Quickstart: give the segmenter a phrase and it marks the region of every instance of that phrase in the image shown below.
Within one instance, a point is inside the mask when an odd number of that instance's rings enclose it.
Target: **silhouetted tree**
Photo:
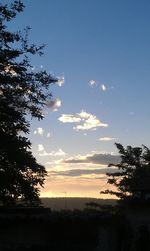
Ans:
[[[119,164],[109,164],[109,167],[116,167],[117,169],[116,171],[112,173],[112,172],[107,173],[108,179],[108,183],[114,185],[116,188],[114,192],[114,190],[110,190],[102,191],[101,193],[116,195],[118,197],[123,200],[134,199],[138,200],[143,201],[150,199],[150,149],[145,146],[139,147],[133,147],[129,146],[128,145],[126,149],[120,144],[117,143],[115,144],[119,151],[120,157],[121,160]]]
[[[42,108],[51,97],[51,93],[49,89],[50,84],[56,82],[57,80],[45,71],[33,71],[29,56],[39,54],[37,55],[42,55],[43,46],[37,46],[28,42],[28,33],[30,29],[28,26],[23,32],[12,32],[8,30],[7,23],[13,20],[19,12],[24,11],[24,4],[20,1],[14,1],[9,5],[0,3],[0,201],[7,203],[14,202],[19,198],[31,203],[31,202],[39,200],[39,190],[40,186],[43,186],[45,177],[47,173],[44,167],[38,164],[32,154],[31,149],[31,143],[25,135],[29,133],[29,128],[30,124],[28,120],[30,114],[32,118],[43,119]]]

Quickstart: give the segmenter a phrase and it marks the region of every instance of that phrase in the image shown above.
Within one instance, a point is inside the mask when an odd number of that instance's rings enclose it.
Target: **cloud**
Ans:
[[[59,151],[46,152],[44,148],[42,149],[44,150],[40,151],[41,152],[37,155],[42,156],[64,156],[67,154],[61,149],[57,150]]]
[[[43,128],[40,127],[38,128],[34,131],[34,135],[35,134],[43,135],[44,133],[44,132]]]
[[[95,86],[99,86],[100,89],[104,92],[108,90],[107,86],[105,85],[107,84],[99,83],[99,81],[93,80],[93,79],[89,81],[89,85],[92,87]]]
[[[106,188],[106,184],[108,182],[104,178],[104,174],[99,174],[97,175],[93,174],[77,176],[63,176],[55,174],[54,175],[50,173],[46,179],[44,188],[42,191],[41,196],[50,197],[48,196],[59,197],[65,197],[63,196],[65,195],[69,197],[88,197],[95,198],[99,197],[99,194],[100,190],[103,190],[108,189],[108,183]],[[67,192],[64,194],[64,191]]]
[[[85,169],[72,169],[64,171],[50,171],[49,174],[52,175],[67,176],[79,176],[93,174],[99,175],[100,174],[106,174],[106,172],[115,172],[116,170],[112,168],[104,168],[102,169],[91,169],[93,170]],[[104,175],[103,178],[106,178],[106,176]]]
[[[57,119],[60,121],[64,123],[76,123],[81,121],[81,118],[78,117],[73,115],[67,114],[63,114]]]
[[[105,123],[102,123],[95,115],[85,112],[87,111],[82,110],[81,112],[74,115],[68,114],[62,114],[61,117],[58,118],[58,120],[64,123],[81,123],[78,125],[73,127],[73,129],[77,131],[82,130],[96,130],[98,126],[99,127],[106,127],[109,125]]]
[[[112,163],[116,164],[120,162],[120,157],[117,155],[110,154],[108,153],[109,154],[105,153],[107,154],[95,153],[97,154],[82,156],[78,156],[74,158],[70,158],[62,161],[62,163],[84,163],[103,165],[107,165],[111,163]]]
[[[101,87],[101,90],[105,92],[106,90],[107,92],[107,88],[105,84],[101,84],[100,89]]]
[[[95,197],[99,195],[99,190],[105,190],[111,188],[109,184],[106,183],[108,178],[106,174],[108,172],[116,172],[116,167],[107,167],[107,164],[111,162],[116,163],[120,162],[119,156],[116,156],[109,153],[101,153],[103,152],[98,153],[94,151],[87,155],[80,155],[68,158],[61,157],[57,159],[53,157],[46,163],[45,163],[48,174],[46,185],[49,184],[49,188],[44,188],[48,191],[52,190],[59,193],[61,191],[68,191],[67,193],[72,196],[88,196]]]
[[[83,110],[77,115],[82,119],[83,123],[83,124],[75,126],[74,129],[78,131],[79,130],[85,130],[96,129],[98,127],[106,127],[109,125],[105,123],[103,123],[94,115],[86,112],[86,111]]]
[[[106,142],[116,140],[116,138],[108,137],[103,137],[99,138],[99,141],[105,141]]]
[[[40,152],[44,151],[44,146],[42,144],[38,144],[38,152]]]
[[[46,136],[48,137],[46,138],[50,138],[51,137],[51,133],[49,131]]]
[[[33,133],[36,135],[37,134],[43,136],[43,135],[47,137],[48,138],[52,137],[51,136],[51,133],[49,132],[46,133],[42,127],[37,128],[36,131],[35,129]]]
[[[89,83],[90,86],[95,86],[96,84],[96,80],[90,80]]]
[[[81,125],[74,126],[73,129],[78,130],[76,131],[81,130],[88,130],[93,129],[93,130],[97,128],[98,127],[107,127],[108,125],[109,124],[103,123],[98,119],[97,118],[97,117],[91,114],[89,118],[85,120],[85,122]]]
[[[80,113],[78,113],[78,116],[82,119],[86,119],[90,118],[91,114],[90,114],[83,110],[82,109]]]
[[[52,109],[54,111],[58,111],[58,110],[61,106],[62,103],[60,99],[59,98],[52,100],[48,100],[46,103],[46,105],[47,107]]]
[[[56,84],[61,87],[63,84],[64,86],[65,79],[63,75],[62,77],[58,77],[58,82],[57,80]]]

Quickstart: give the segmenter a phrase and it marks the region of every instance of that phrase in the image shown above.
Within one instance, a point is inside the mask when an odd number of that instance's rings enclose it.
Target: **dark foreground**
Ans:
[[[0,208],[0,251],[25,250],[29,250],[72,251],[132,251],[146,251],[150,250],[150,216],[148,210],[136,212],[131,211],[127,215],[118,213],[118,214],[112,212],[114,211],[106,211],[102,212],[94,210],[89,210],[81,211],[77,210],[73,211],[69,211],[51,212],[50,209],[38,208],[15,209],[5,208]]]

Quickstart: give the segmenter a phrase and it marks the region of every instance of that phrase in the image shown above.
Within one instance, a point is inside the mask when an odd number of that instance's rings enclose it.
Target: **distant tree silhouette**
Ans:
[[[116,190],[105,190],[100,193],[116,195],[118,197],[122,200],[135,199],[139,201],[145,201],[149,199],[150,199],[150,149],[145,146],[139,147],[133,147],[129,146],[128,145],[126,149],[120,144],[116,143],[116,147],[118,148],[121,160],[119,164],[109,164],[109,167],[116,167],[117,169],[116,171],[107,173],[108,179],[108,183],[114,185],[116,188]]]
[[[0,3],[0,200],[4,203],[13,203],[19,198],[27,202],[31,203],[39,200],[39,189],[44,183],[45,177],[47,173],[43,165],[38,164],[31,151],[31,143],[25,135],[29,133],[29,128],[30,124],[28,120],[30,114],[32,118],[43,119],[42,109],[48,99],[51,99],[51,93],[49,89],[50,84],[56,82],[57,80],[45,71],[33,71],[29,56],[39,54],[37,55],[42,55],[43,46],[30,45],[28,41],[28,33],[30,29],[28,26],[23,32],[18,31],[14,32],[9,31],[6,24],[14,19],[18,13],[24,11],[24,4],[20,1],[14,1],[9,5]]]

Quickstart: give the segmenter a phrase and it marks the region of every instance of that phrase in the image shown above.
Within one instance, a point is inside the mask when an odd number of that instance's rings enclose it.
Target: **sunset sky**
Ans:
[[[149,147],[150,133],[150,12],[150,0],[145,0],[74,0],[24,0],[25,11],[16,18],[14,22],[10,24],[10,28],[14,30],[22,29],[28,25],[31,25],[30,41],[37,44],[46,43],[45,56],[32,58],[33,71],[44,69],[60,78],[59,82],[51,87],[53,99],[44,110],[45,117],[43,121],[32,120],[31,125],[30,139],[32,143],[32,150],[39,162],[46,166],[49,175],[46,180],[45,187],[42,191],[41,196],[69,196],[92,197],[100,197],[99,191],[107,187],[105,174],[108,170],[107,163],[119,161],[114,142],[118,142],[124,145],[140,146],[143,144]]]

